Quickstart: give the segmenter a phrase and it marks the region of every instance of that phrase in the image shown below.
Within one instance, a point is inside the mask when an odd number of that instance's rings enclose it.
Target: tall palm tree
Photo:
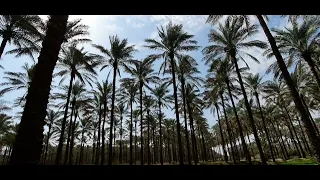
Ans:
[[[43,153],[45,153],[43,162],[45,165],[47,158],[48,150],[50,137],[53,135],[52,131],[52,127],[56,121],[61,117],[59,116],[63,113],[60,111],[48,110],[47,117],[47,122],[48,128],[46,143],[45,152]]]
[[[304,21],[299,25],[297,21],[292,21],[292,27],[284,30],[278,29],[271,29],[276,33],[274,38],[278,44],[279,50],[283,55],[288,55],[292,61],[299,61],[303,59],[310,67],[311,71],[315,78],[319,88],[320,88],[320,79],[317,68],[320,68],[316,64],[315,59],[314,59],[318,52],[317,51],[319,46],[318,42],[320,35],[318,32],[319,28],[318,20],[314,19]],[[265,52],[270,52],[269,57],[273,56],[272,50],[269,49]]]
[[[262,124],[265,132],[270,150],[271,156],[274,163],[275,161],[275,157],[273,148],[271,142],[270,136],[267,129],[266,122],[261,106],[259,98],[259,91],[260,93],[264,85],[262,82],[262,78],[258,73],[254,75],[251,73],[244,77],[244,82],[246,86],[250,91],[250,95],[251,97],[255,97],[256,101],[257,104],[259,108],[260,114],[262,120]]]
[[[117,71],[120,77],[120,74],[119,67],[123,67],[127,69],[128,69],[127,64],[128,60],[132,58],[132,55],[135,50],[134,45],[129,46],[128,44],[128,40],[126,39],[120,40],[117,35],[115,36],[111,36],[109,37],[111,48],[107,49],[100,45],[92,45],[96,48],[102,53],[106,56],[105,57],[103,61],[104,65],[102,66],[101,70],[109,66],[111,66],[113,70],[113,85],[112,95],[111,116],[110,128],[112,131],[114,121],[114,117],[115,97]],[[109,148],[109,154],[108,165],[112,164],[112,152],[112,144],[113,134],[111,130],[109,138],[110,139]]]
[[[62,46],[62,51],[67,48],[72,44],[76,44],[85,43],[91,42],[91,40],[85,37],[89,35],[89,26],[82,24],[81,23],[81,19],[74,19],[76,20],[68,21],[64,38]],[[39,33],[35,35],[34,34],[35,39],[33,43],[34,44],[24,44],[16,48],[6,52],[6,54],[15,54],[15,57],[19,57],[23,55],[27,55],[33,59],[35,54],[39,54],[42,46],[42,42],[45,36],[46,31],[48,22],[48,20],[42,20],[36,24]]]
[[[250,123],[261,158],[263,164],[266,164],[266,160],[263,151],[260,140],[257,133],[256,126],[255,127],[252,111],[249,103],[247,97],[240,72],[237,59],[241,59],[242,61],[246,63],[242,56],[245,55],[257,62],[259,62],[256,58],[246,52],[242,51],[245,48],[257,48],[264,49],[268,46],[265,43],[259,40],[248,40],[248,37],[258,33],[258,27],[255,25],[249,25],[246,29],[243,25],[244,18],[228,18],[224,24],[219,24],[218,30],[211,30],[209,37],[209,41],[215,43],[203,49],[203,53],[205,54],[205,59],[210,59],[222,57],[230,57],[235,67],[244,99],[247,112],[248,112],[249,118]]]
[[[7,75],[3,78],[7,80],[7,81],[0,84],[1,86],[6,87],[2,89],[0,93],[4,94],[11,91],[18,90],[22,89],[21,90],[25,91],[22,97],[17,97],[14,104],[17,106],[23,106],[25,102],[26,94],[27,96],[27,91],[31,83],[35,69],[35,66],[37,65],[34,64],[30,66],[28,65],[30,64],[26,63],[22,66],[22,72],[4,72],[5,75]]]
[[[188,161],[190,165],[191,163],[190,147],[189,142],[187,124],[187,117],[185,97],[185,89],[186,83],[194,85],[198,87],[202,85],[200,84],[204,82],[204,80],[203,79],[197,76],[197,74],[201,72],[197,69],[197,65],[198,65],[194,59],[190,56],[184,55],[186,56],[183,56],[179,57],[177,69],[178,78],[181,84],[182,99],[184,116],[185,126],[185,132],[187,149]]]
[[[80,49],[76,48],[76,44],[72,44],[66,51],[63,51],[63,54],[59,63],[57,66],[61,70],[54,75],[63,77],[62,78],[59,84],[61,84],[66,78],[70,78],[69,86],[69,90],[68,90],[64,115],[62,123],[62,129],[59,141],[58,150],[57,148],[56,164],[59,164],[60,162],[62,150],[64,134],[65,124],[66,124],[67,112],[68,112],[70,99],[73,82],[76,78],[80,80],[83,84],[88,83],[91,87],[91,82],[95,80],[97,75],[94,69],[99,62],[99,56],[85,52],[83,47]]]
[[[249,164],[251,164],[251,157],[246,144],[243,133],[243,128],[240,122],[240,119],[238,115],[234,101],[234,98],[238,98],[234,95],[233,96],[232,90],[234,91],[238,89],[239,88],[232,84],[237,80],[234,76],[235,72],[233,71],[234,66],[230,61],[229,59],[224,59],[226,60],[214,61],[212,62],[209,71],[212,71],[215,75],[215,79],[216,81],[220,81],[225,83],[228,90],[229,98],[230,98],[235,116],[236,121],[238,128],[242,146],[247,160],[248,160]],[[242,72],[248,68],[240,68],[239,71]]]
[[[151,108],[154,107],[155,103],[155,99],[151,98],[153,97],[149,95],[145,95],[143,99],[144,104],[145,108],[144,111],[148,112],[147,113],[146,117],[145,118],[145,119],[147,123],[147,153],[148,161],[148,165],[150,165],[151,161],[150,143],[150,122],[152,121],[153,115],[151,113]]]
[[[26,97],[26,102],[16,138],[11,155],[10,164],[37,164],[39,161],[41,156],[43,136],[43,126],[46,112],[53,72],[63,40],[64,35],[68,18],[68,15],[61,15],[59,16],[51,15],[43,44],[33,78]]]
[[[123,78],[123,81],[129,81],[133,82],[133,85],[139,88],[140,100],[140,120],[141,126],[143,123],[142,124],[143,116],[143,91],[144,87],[146,87],[150,90],[152,89],[151,88],[148,83],[156,83],[159,81],[159,77],[154,73],[154,69],[152,67],[152,61],[148,60],[149,59],[145,59],[141,61],[135,60],[130,61],[134,65],[131,67],[127,67],[126,71],[131,74],[132,78]],[[141,127],[141,163],[143,166],[143,135],[142,130],[143,132],[143,127],[142,125]]]
[[[2,37],[2,41],[0,47],[0,59],[8,42],[18,47],[24,46],[26,45],[33,46],[35,39],[33,38],[39,34],[39,33],[36,27],[37,25],[41,20],[41,18],[37,15],[1,15],[0,18],[0,36]]]
[[[99,97],[101,97],[101,99],[100,99],[103,105],[103,113],[102,130],[101,128],[102,132],[101,138],[102,136],[101,159],[101,165],[105,164],[104,163],[105,153],[105,125],[107,113],[108,108],[107,105],[108,101],[110,98],[112,88],[112,84],[106,80],[101,83],[103,84],[101,84],[97,82],[96,84],[97,88],[98,89],[93,92]]]
[[[133,81],[124,79],[121,79],[120,98],[119,98],[121,103],[124,103],[130,106],[130,123],[129,127],[130,135],[130,157],[129,162],[131,166],[133,163],[133,144],[132,146],[133,140],[133,103],[136,102],[136,96],[138,89],[137,85],[136,87]]]
[[[121,165],[123,160],[122,145],[123,129],[123,120],[124,116],[127,112],[126,106],[122,103],[121,103],[117,105],[117,113],[119,117],[120,121],[119,133],[120,137],[119,148],[120,148],[119,155],[119,162]]]
[[[160,162],[162,166],[163,164],[163,149],[162,132],[162,107],[167,107],[168,109],[168,103],[171,102],[171,97],[168,95],[169,91],[167,88],[168,86],[168,84],[163,83],[158,86],[157,86],[153,89],[151,89],[151,93],[157,101],[158,107],[159,113],[158,111],[159,128],[160,150]]]
[[[183,53],[183,52],[196,50],[200,47],[196,45],[197,41],[193,40],[194,35],[190,35],[182,30],[183,26],[181,25],[176,25],[171,23],[171,22],[164,27],[158,28],[158,34],[162,41],[158,41],[154,39],[147,39],[144,41],[148,44],[144,46],[154,50],[162,50],[161,54],[153,54],[148,57],[154,60],[162,58],[164,59],[164,64],[163,62],[162,66],[165,70],[168,63],[171,65],[171,71],[173,83],[173,87],[175,103],[175,112],[177,124],[178,141],[179,149],[179,161],[182,166],[183,164],[183,155],[181,138],[180,127],[179,113],[178,102],[177,92],[176,77],[176,66],[175,57],[177,57],[179,53]]]
[[[270,44],[273,53],[277,61],[279,68],[282,73],[282,75],[289,88],[294,101],[296,107],[299,112],[301,117],[306,117],[302,119],[306,127],[308,136],[310,140],[312,143],[313,148],[316,153],[318,162],[320,162],[320,141],[313,127],[313,124],[311,120],[308,116],[308,112],[307,111],[304,107],[303,103],[296,88],[295,88],[293,80],[291,78],[284,60],[279,50],[274,37],[272,35],[264,19],[268,20],[267,16],[257,15],[256,16]],[[223,15],[210,15],[207,20],[207,22],[211,22],[213,24],[217,23],[218,21]],[[249,17],[246,15],[239,15],[244,18],[247,25],[249,24]],[[298,15],[294,17],[297,18],[301,16],[305,18],[308,16],[302,15]],[[231,15],[234,17],[237,15]],[[289,18],[290,21],[290,16]]]

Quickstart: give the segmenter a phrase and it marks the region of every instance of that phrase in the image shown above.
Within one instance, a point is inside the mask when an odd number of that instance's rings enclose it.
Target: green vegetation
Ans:
[[[0,35],[2,39],[0,50],[0,58],[7,54],[14,54],[18,57],[26,55],[32,58],[37,54],[38,60],[31,65],[25,64],[20,72],[11,72],[5,69],[5,76],[1,78],[0,101],[0,164],[78,164],[113,165],[118,164],[129,165],[178,165],[303,165],[318,164],[320,160],[320,147],[319,118],[313,119],[310,112],[320,110],[320,80],[319,76],[320,62],[320,24],[317,16],[288,16],[292,27],[288,27],[283,30],[273,28],[274,37],[266,24],[267,16],[230,15],[224,19],[219,15],[209,15],[207,21],[212,26],[208,38],[209,42],[201,50],[205,64],[209,67],[205,77],[201,77],[198,63],[201,59],[196,59],[187,53],[200,50],[194,35],[188,33],[181,24],[174,24],[170,22],[164,26],[158,27],[158,37],[154,39],[145,39],[144,46],[153,52],[140,60],[135,59],[135,53],[139,53],[135,45],[130,45],[130,41],[114,35],[109,37],[109,46],[103,46],[91,43],[88,26],[82,24],[81,20],[68,21],[68,15],[51,15],[46,22],[37,16],[0,15]],[[258,51],[267,58],[276,58],[275,62],[270,65],[266,73],[272,73],[274,79],[265,81],[262,74],[252,74],[248,71],[252,64],[262,61],[249,52]],[[17,97],[12,104],[3,100],[4,95],[19,89],[25,91],[21,97]],[[210,109],[217,120],[216,124],[210,127],[204,113],[205,109]],[[8,111],[17,106],[23,107],[23,112],[17,112],[15,117],[8,116]],[[107,68],[109,72],[102,82],[98,81],[98,71]],[[269,42],[256,38],[260,25]],[[83,43],[91,44],[99,53],[94,54],[85,50]],[[17,48],[2,54],[7,43],[11,43]],[[166,115],[164,109],[174,110],[174,118]],[[260,24],[253,24],[251,18],[257,18]],[[158,70],[154,64],[158,61],[162,63]],[[123,72],[131,76],[126,78],[122,77]],[[52,85],[53,80],[58,82],[57,86]],[[21,122],[13,124],[15,118]]]

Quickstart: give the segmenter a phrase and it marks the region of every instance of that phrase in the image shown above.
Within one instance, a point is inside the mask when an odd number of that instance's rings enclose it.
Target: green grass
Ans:
[[[312,159],[306,158],[295,158],[297,159],[292,159],[285,161],[281,162],[277,162],[276,165],[318,165],[317,161],[315,160],[317,159],[311,158]]]

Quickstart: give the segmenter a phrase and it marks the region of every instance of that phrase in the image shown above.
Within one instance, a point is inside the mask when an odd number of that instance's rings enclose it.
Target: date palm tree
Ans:
[[[41,20],[41,18],[37,15],[1,15],[0,18],[0,36],[2,37],[2,41],[0,47],[0,59],[2,55],[7,44],[8,43],[12,44],[18,47],[29,46],[33,46],[35,41],[34,37],[36,37],[39,33],[37,29],[37,25]]]
[[[154,50],[159,50],[162,52],[159,54],[153,54],[148,57],[154,60],[162,58],[164,59],[164,64],[163,62],[162,66],[165,71],[166,66],[170,64],[171,68],[172,79],[175,103],[175,112],[177,124],[178,141],[179,149],[179,161],[182,166],[183,164],[183,155],[181,138],[180,127],[179,113],[178,102],[177,90],[176,79],[176,66],[175,57],[178,57],[178,54],[184,52],[197,50],[200,46],[196,46],[197,41],[193,40],[194,35],[191,35],[183,31],[183,27],[180,23],[180,25],[171,24],[173,23],[171,22],[165,26],[165,29],[162,25],[158,30],[158,34],[162,41],[158,41],[154,39],[147,39],[144,41],[148,44],[144,46]]]
[[[133,103],[137,102],[136,101],[136,97],[138,89],[138,88],[139,87],[135,86],[134,81],[126,79],[122,79],[120,80],[121,84],[120,93],[121,91],[119,99],[121,103],[127,104],[127,106],[130,106],[130,123],[129,127],[130,135],[130,157],[129,162],[131,166],[133,163],[133,144],[132,146],[133,140]]]
[[[74,19],[76,20],[68,21],[66,29],[66,32],[64,36],[64,40],[62,46],[62,51],[63,51],[73,44],[87,43],[92,41],[89,39],[85,37],[89,35],[89,26],[82,24],[81,23],[81,19]],[[27,55],[30,57],[34,60],[34,55],[39,53],[41,49],[42,45],[41,44],[45,36],[48,20],[42,20],[36,24],[39,33],[35,35],[34,34],[35,40],[32,44],[25,44],[16,48],[6,52],[6,54],[15,54],[15,57],[19,57],[23,55]]]
[[[35,69],[35,64],[34,64],[30,66],[28,65],[30,64],[26,63],[22,66],[22,72],[4,72],[5,75],[7,75],[3,78],[7,80],[7,81],[0,84],[3,88],[0,93],[5,94],[5,93],[17,90],[21,90],[25,91],[22,97],[16,97],[14,105],[17,106],[22,106],[25,104],[25,100],[27,93],[27,91],[31,83],[32,79]]]
[[[271,142],[270,136],[267,129],[266,122],[262,109],[259,98],[259,91],[260,93],[264,85],[263,81],[262,83],[262,78],[258,73],[254,75],[251,73],[244,77],[244,83],[248,90],[249,88],[250,92],[250,96],[252,97],[255,97],[256,101],[257,104],[259,108],[260,114],[262,121],[262,123],[266,136],[270,150],[271,156],[274,163],[275,161],[275,157],[273,148]]]
[[[39,161],[41,156],[43,136],[43,127],[49,96],[53,72],[58,56],[66,29],[67,19],[68,21],[68,15],[52,15],[49,20],[45,38],[44,39],[43,44],[35,71],[26,98],[26,102],[18,131],[13,148],[10,160],[10,164],[37,164]]]
[[[135,60],[130,61],[134,65],[131,67],[127,67],[126,71],[131,74],[131,78],[123,78],[123,81],[129,81],[133,82],[133,85],[139,88],[140,102],[140,123],[143,124],[142,122],[143,118],[143,91],[144,87],[149,88],[147,89],[151,90],[151,88],[148,83],[156,83],[159,81],[159,77],[154,73],[154,69],[152,67],[152,61],[148,60],[149,59],[145,59],[141,61]],[[141,163],[143,166],[143,135],[142,130],[143,132],[143,127],[141,125]]]
[[[306,117],[302,119],[302,120],[306,127],[308,136],[310,140],[317,157],[318,162],[320,162],[320,141],[313,127],[313,124],[311,120],[308,116],[308,112],[304,106],[302,101],[291,77],[284,60],[280,52],[275,39],[272,35],[264,19],[268,20],[267,16],[257,15],[256,16],[270,44],[273,53],[277,61],[280,70],[285,81],[289,88],[295,104],[296,108],[299,112],[301,117]],[[213,24],[217,23],[219,19],[220,19],[224,16],[222,15],[210,15],[207,20],[207,22],[211,22]],[[301,16],[306,19],[309,16],[303,15],[290,15],[288,20],[293,20]],[[240,15],[243,19],[244,18],[248,28],[249,25],[249,16],[245,15]],[[239,15],[231,15],[231,17],[236,17],[236,19]]]
[[[96,84],[97,88],[98,89],[94,91],[94,94],[97,94],[95,95],[102,98],[100,99],[103,105],[103,113],[102,130],[101,128],[102,133],[101,138],[102,136],[102,140],[101,145],[102,143],[101,152],[101,165],[105,164],[104,163],[105,153],[105,125],[107,113],[108,107],[107,108],[108,100],[110,99],[112,87],[112,86],[113,85],[106,80],[101,83],[101,84],[97,82]]]
[[[292,27],[284,30],[278,29],[272,29],[272,31],[276,33],[274,38],[278,44],[279,51],[284,55],[290,56],[288,58],[292,61],[299,61],[303,60],[307,63],[311,70],[311,71],[315,78],[319,88],[320,88],[320,78],[318,72],[319,67],[317,65],[315,61],[315,57],[317,53],[319,45],[318,43],[320,35],[318,32],[319,28],[318,20],[314,19],[304,21],[299,25],[297,21],[295,20],[292,21]],[[268,58],[273,56],[272,50],[268,49],[265,53],[269,53]]]
[[[49,144],[49,141],[52,135],[53,135],[52,131],[52,127],[54,124],[60,117],[62,113],[62,111],[58,111],[50,110],[49,108],[47,115],[46,122],[48,126],[48,130],[46,138],[46,143],[45,150],[44,155],[45,153],[43,162],[45,165],[47,158]]]
[[[62,78],[59,84],[61,84],[66,78],[70,78],[69,83],[69,89],[67,95],[65,110],[64,117],[62,123],[62,129],[58,147],[57,152],[56,160],[56,164],[59,164],[61,157],[62,148],[63,144],[64,131],[66,122],[67,114],[69,107],[70,98],[74,79],[79,79],[83,84],[87,83],[92,86],[91,82],[93,82],[96,78],[96,72],[94,69],[99,62],[99,56],[92,54],[87,53],[89,52],[84,51],[84,47],[80,49],[76,48],[76,44],[72,44],[66,51],[63,51],[60,61],[56,66],[61,70],[54,75],[62,77]]]
[[[109,37],[111,48],[107,49],[100,45],[93,45],[93,47],[97,48],[101,53],[105,55],[105,56],[102,62],[103,64],[101,70],[109,66],[111,66],[113,70],[113,81],[112,86],[113,84],[112,95],[111,116],[110,115],[111,120],[110,129],[112,130],[114,125],[114,116],[116,85],[116,81],[117,73],[118,73],[120,77],[120,72],[119,67],[123,67],[128,70],[127,64],[128,60],[132,58],[132,55],[135,50],[134,45],[129,46],[128,44],[128,40],[126,39],[120,40],[117,35],[115,36],[111,36]],[[109,148],[109,154],[108,165],[112,165],[112,153],[112,144],[113,134],[111,130],[110,132],[109,139],[110,139]]]
[[[248,40],[248,37],[258,33],[258,27],[255,25],[250,25],[247,27],[243,27],[244,18],[228,18],[224,24],[219,24],[218,30],[211,30],[209,37],[209,41],[215,43],[203,49],[203,54],[205,55],[205,59],[210,59],[222,57],[230,57],[235,67],[239,81],[242,93],[244,97],[245,105],[249,116],[249,120],[255,139],[260,155],[261,160],[263,164],[266,164],[266,161],[261,144],[255,125],[251,108],[247,98],[246,92],[243,83],[238,64],[238,59],[240,59],[246,64],[248,63],[243,59],[243,55],[247,56],[253,60],[259,62],[254,56],[243,51],[244,48],[257,48],[264,49],[268,46],[265,43],[259,40]]]
[[[160,162],[162,166],[163,164],[163,146],[162,124],[162,107],[166,107],[167,108],[169,107],[168,103],[171,102],[171,98],[168,94],[169,92],[168,88],[168,84],[164,83],[163,83],[158,86],[157,86],[153,89],[151,89],[151,93],[157,101],[158,107],[158,111],[159,128],[160,150]]]

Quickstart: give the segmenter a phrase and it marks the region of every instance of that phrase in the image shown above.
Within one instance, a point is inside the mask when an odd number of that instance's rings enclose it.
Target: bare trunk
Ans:
[[[116,59],[115,62],[113,65],[114,70],[113,75],[113,85],[112,90],[113,88],[112,95],[112,101],[111,114],[110,119],[111,117],[110,128],[110,133],[109,137],[110,141],[109,146],[109,150],[108,165],[112,165],[112,146],[113,148],[112,143],[113,135],[112,131],[114,124],[114,110],[115,102],[115,98],[116,80],[117,70],[118,66],[117,61]]]

